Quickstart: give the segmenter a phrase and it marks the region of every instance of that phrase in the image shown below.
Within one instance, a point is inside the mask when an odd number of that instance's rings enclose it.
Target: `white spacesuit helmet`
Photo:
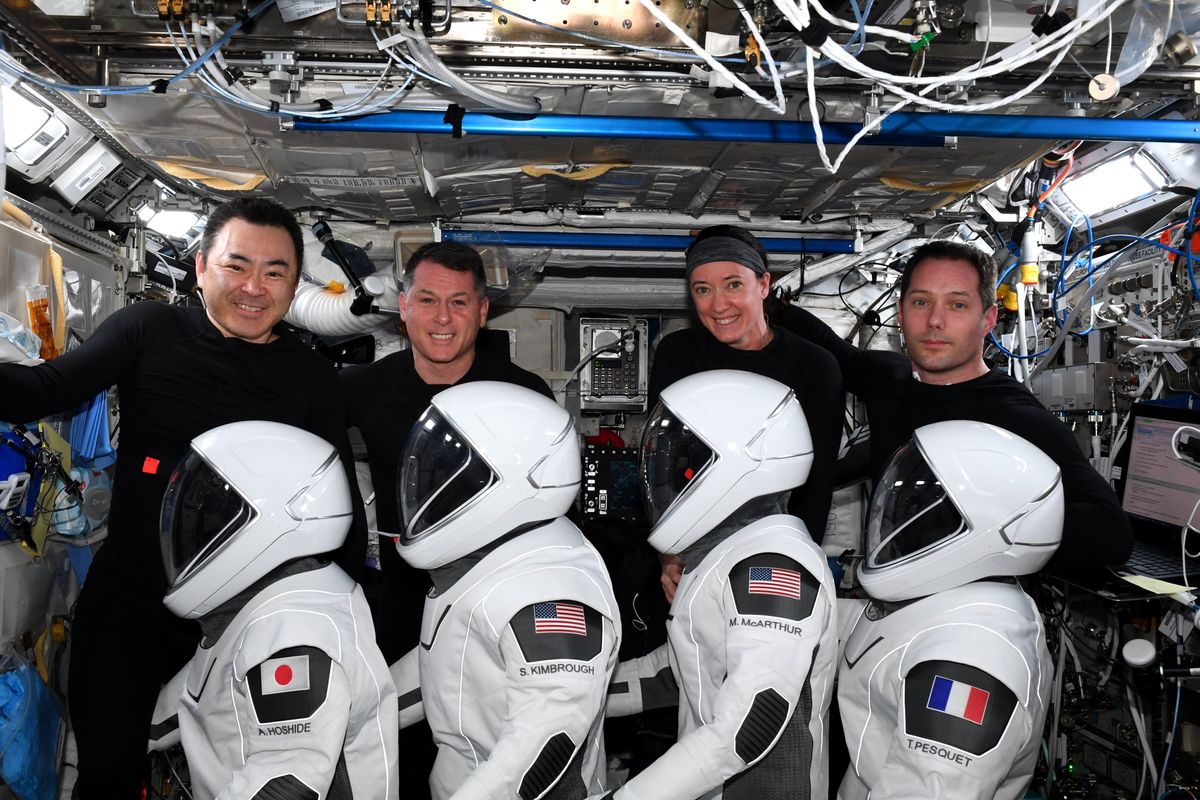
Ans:
[[[806,482],[812,462],[812,442],[806,419],[791,389],[772,379],[752,373],[732,370],[712,370],[685,377],[665,389],[647,424],[643,438],[641,468],[642,490],[652,528],[648,543],[662,553],[680,553],[750,500],[794,489]]]
[[[334,446],[316,435],[284,424],[264,421],[246,421],[220,426],[193,439],[190,452],[172,474],[161,510],[160,538],[169,588],[163,603],[179,617],[196,618],[207,614],[288,560],[332,551],[342,545],[352,521],[352,500],[346,474]]]
[[[398,553],[411,565],[420,569],[435,569],[470,554],[521,527],[558,518],[567,512],[578,492],[581,478],[581,462],[578,438],[570,414],[552,400],[532,390],[509,383],[482,381],[453,386],[435,396],[410,433],[401,461],[399,499],[405,522]]]
[[[866,557],[858,575],[863,587],[875,599],[893,601],[922,597],[991,576],[1015,576],[1035,573],[1047,563],[1062,539],[1063,499],[1059,468],[1047,455],[1026,440],[991,424],[956,419],[917,428],[911,440],[894,453],[875,489],[868,514]]]

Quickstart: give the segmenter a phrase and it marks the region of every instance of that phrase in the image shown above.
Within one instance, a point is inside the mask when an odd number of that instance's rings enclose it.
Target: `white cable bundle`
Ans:
[[[258,113],[283,113],[293,116],[321,119],[335,118],[350,113],[364,114],[387,109],[407,91],[412,79],[410,74],[401,86],[380,100],[368,103],[388,76],[390,70],[386,69],[366,92],[351,96],[348,102],[323,110],[319,103],[288,104],[283,102],[275,108],[237,81],[228,82],[225,76],[227,64],[221,51],[217,50],[194,76],[221,99],[239,107]],[[193,15],[191,38],[181,21],[179,38],[169,22],[166,30],[182,62],[190,67],[206,49],[201,38],[207,36],[213,43],[223,34],[211,20],[203,24]]]
[[[386,39],[377,40],[377,46],[395,60],[402,63],[393,49],[396,44],[404,43],[411,62],[417,66],[419,74],[464,96],[489,109],[527,115],[537,114],[542,110],[539,98],[516,95],[493,91],[476,85],[455,73],[436,55],[428,41],[418,28],[399,26],[394,34]]]
[[[786,112],[786,102],[783,96],[781,82],[773,59],[758,29],[740,1],[735,0],[739,10],[769,66],[775,89],[775,101],[769,100],[754,90],[706,50],[663,12],[653,0],[639,0],[643,7],[647,10],[665,27],[681,41],[686,44],[712,68],[753,101],[781,115]]]
[[[942,76],[896,75],[868,67],[832,39],[826,38],[819,48],[822,55],[855,75],[875,81],[884,91],[902,98],[885,112],[870,119],[843,148],[836,161],[831,161],[825,145],[817,103],[813,47],[806,47],[805,54],[807,94],[817,148],[823,165],[832,173],[836,173],[848,155],[863,137],[879,127],[888,116],[910,104],[950,112],[981,112],[1003,107],[1023,98],[1037,89],[1053,74],[1078,37],[1109,17],[1128,0],[1112,0],[1089,10],[1056,31],[1040,38],[1031,33],[1025,39],[981,60],[979,64]],[[1052,54],[1053,58],[1044,71],[1028,85],[1007,96],[984,102],[951,103],[930,99],[926,96],[936,89],[950,84],[965,83],[1008,72]],[[812,18],[809,7],[825,20],[838,27],[858,30],[858,25],[834,17],[816,0],[774,0],[776,8],[800,31],[808,27]],[[909,43],[917,40],[913,36],[877,26],[863,26],[865,31]],[[918,93],[905,89],[903,85],[923,87]],[[1055,0],[1047,13],[1053,15],[1059,3]]]

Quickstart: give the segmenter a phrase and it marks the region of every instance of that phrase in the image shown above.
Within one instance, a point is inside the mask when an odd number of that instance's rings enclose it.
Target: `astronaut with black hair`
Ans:
[[[1035,603],[1012,577],[1037,573],[1053,555],[1062,535],[1063,494],[1059,469],[1047,455],[1019,436],[985,423],[957,419],[923,426],[894,454],[874,492],[868,519],[866,556],[858,577],[873,600],[842,616],[851,624],[839,670],[838,701],[851,763],[840,785],[838,800],[882,800],[917,797],[962,800],[1015,800],[1024,797],[1036,765],[1053,673],[1041,617]]]
[[[653,527],[648,541],[658,552],[679,555],[685,568],[668,616],[668,643],[648,656],[621,664],[610,690],[608,714],[618,716],[679,703],[679,740],[657,760],[609,796],[622,800],[745,798],[776,800],[825,796],[828,787],[827,718],[836,666],[835,588],[825,556],[809,535],[801,519],[786,514],[788,492],[804,483],[812,462],[812,444],[805,417],[791,389],[772,379],[742,371],[716,370],[688,376],[666,388],[645,429],[642,460],[643,487]]]
[[[573,503],[582,479],[578,436],[569,414],[552,400],[532,390],[509,383],[482,381],[456,385],[436,395],[409,437],[401,463],[400,500],[405,522],[398,552],[412,566],[430,571],[433,588],[425,603],[420,645],[391,667],[399,689],[402,726],[426,718],[439,751],[429,782],[434,800],[578,799],[603,791],[606,765],[602,733],[605,694],[617,659],[620,620],[605,564],[578,529],[563,517]]]

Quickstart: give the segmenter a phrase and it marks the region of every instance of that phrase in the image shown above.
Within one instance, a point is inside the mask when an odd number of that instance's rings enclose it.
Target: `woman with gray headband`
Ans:
[[[831,502],[833,465],[840,442],[844,402],[839,364],[827,351],[769,323],[763,305],[771,287],[767,253],[755,235],[737,226],[721,225],[703,229],[685,251],[689,292],[702,327],[679,331],[664,337],[656,349],[650,380],[650,406],[655,404],[663,388],[686,376],[713,369],[738,369],[770,377],[792,388],[808,421],[814,445],[814,463],[807,483],[792,493],[787,510],[802,519],[818,545],[823,537]],[[664,563],[662,582],[669,602],[683,568],[678,561]]]

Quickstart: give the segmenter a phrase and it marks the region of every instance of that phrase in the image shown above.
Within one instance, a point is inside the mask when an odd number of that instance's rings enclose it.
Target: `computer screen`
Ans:
[[[1136,404],[1130,426],[1128,463],[1125,468],[1122,504],[1127,514],[1180,528],[1189,521],[1200,495],[1200,469],[1190,466],[1175,456],[1172,444],[1176,431],[1185,426],[1200,428],[1200,411],[1148,404]],[[1180,448],[1186,456],[1196,448],[1197,438],[1184,433]]]
[[[610,493],[610,505],[616,514],[624,516],[635,516],[642,512],[642,499],[640,487],[639,462],[636,455],[629,455],[622,459],[614,459],[609,463]]]

